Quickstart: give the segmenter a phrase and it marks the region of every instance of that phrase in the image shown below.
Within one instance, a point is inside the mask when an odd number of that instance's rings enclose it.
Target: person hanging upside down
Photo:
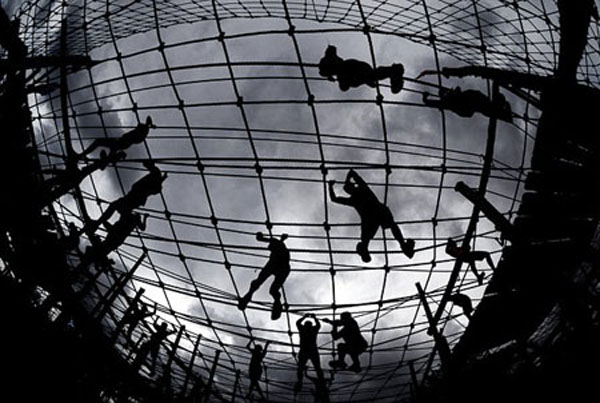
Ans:
[[[400,63],[374,68],[368,63],[354,59],[343,59],[337,55],[337,47],[330,45],[326,49],[324,57],[319,61],[319,74],[331,80],[336,76],[338,81],[339,88],[343,91],[364,85],[375,88],[377,82],[390,77],[391,90],[394,94],[399,93],[403,87],[404,66]]]
[[[356,250],[364,262],[370,262],[371,258],[368,247],[379,227],[383,229],[391,229],[393,235],[399,243],[404,254],[409,258],[413,258],[415,244],[414,240],[404,238],[399,227],[395,222],[391,212],[388,207],[381,203],[365,181],[351,168],[347,175],[343,187],[344,191],[350,195],[350,197],[338,197],[335,193],[334,189],[335,181],[329,181],[329,193],[332,202],[353,207],[358,213],[361,219],[361,241],[357,243]]]
[[[332,368],[336,368],[345,369],[347,365],[345,359],[346,354],[349,354],[353,363],[348,369],[355,372],[360,372],[361,369],[359,356],[367,349],[368,344],[361,334],[360,329],[358,325],[349,312],[343,312],[340,316],[340,320],[330,320],[326,318],[323,321],[333,326],[332,336],[335,340],[342,338],[345,343],[339,343],[337,347],[338,353],[338,360],[329,363]],[[344,327],[338,331],[338,326]]]
[[[454,239],[449,238],[446,247],[446,252],[447,254],[468,264],[473,273],[481,286],[486,273],[478,272],[475,261],[481,261],[486,260],[489,266],[493,270],[495,270],[495,266],[488,251],[471,251],[469,245],[465,245],[460,248]]]
[[[502,94],[498,94],[495,100],[491,100],[488,96],[477,90],[467,90],[463,91],[459,86],[452,89],[440,89],[439,99],[435,100],[429,98],[430,94],[426,92],[423,95],[423,103],[428,106],[443,109],[447,109],[462,117],[472,117],[474,113],[478,112],[488,117],[493,117],[508,122],[512,122],[512,112],[511,107]]]
[[[273,275],[274,279],[269,291],[274,300],[274,303],[271,316],[271,320],[277,320],[280,316],[282,312],[281,294],[279,290],[282,287],[290,272],[290,253],[284,242],[287,238],[287,234],[282,234],[280,239],[272,237],[265,237],[262,232],[258,232],[255,237],[259,241],[269,243],[268,248],[271,253],[268,262],[261,270],[257,278],[251,282],[249,290],[244,297],[241,298],[238,304],[239,310],[244,310],[251,300],[253,295],[268,278]]]

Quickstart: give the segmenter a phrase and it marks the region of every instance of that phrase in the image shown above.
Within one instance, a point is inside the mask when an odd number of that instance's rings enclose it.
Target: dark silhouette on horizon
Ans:
[[[290,253],[284,242],[288,236],[287,234],[282,234],[279,239],[272,237],[265,237],[262,232],[258,232],[255,237],[259,241],[269,243],[268,248],[271,253],[268,261],[265,266],[261,269],[257,278],[251,282],[249,290],[239,301],[238,306],[239,310],[245,310],[253,295],[270,276],[274,276],[274,280],[268,290],[274,301],[271,316],[271,320],[277,320],[281,316],[282,308],[280,288],[282,287],[290,272]]]
[[[323,322],[333,325],[332,334],[333,340],[343,339],[345,343],[337,343],[338,360],[330,361],[330,366],[335,369],[346,369],[347,365],[345,361],[345,357],[348,353],[352,360],[352,365],[347,369],[359,373],[361,369],[359,356],[367,349],[368,344],[362,335],[358,324],[349,312],[343,312],[338,320],[323,319]],[[342,329],[338,331],[338,326],[342,326]]]
[[[375,88],[377,82],[385,79],[390,78],[391,89],[392,93],[397,94],[402,90],[404,83],[403,77],[404,73],[404,66],[400,63],[389,66],[381,66],[374,69],[371,65],[365,62],[354,59],[343,59],[337,55],[337,47],[329,45],[326,50],[324,56],[319,63],[319,74],[327,79],[333,80],[334,75],[337,79],[340,90],[344,91],[364,85]]]
[[[477,271],[476,262],[485,260],[491,269],[495,271],[495,266],[489,252],[485,251],[471,251],[469,245],[466,245],[459,247],[456,241],[450,238],[449,237],[446,247],[446,253],[452,257],[459,259],[463,262],[468,264],[471,270],[476,277],[480,285],[482,286],[485,273]]]
[[[440,88],[439,99],[430,99],[430,95],[427,91],[423,93],[423,103],[428,106],[442,109],[446,109],[451,111],[462,117],[471,117],[477,112],[491,118],[492,117],[511,123],[512,121],[512,112],[510,104],[502,94],[498,94],[495,100],[491,100],[487,95],[477,90],[463,90],[458,86],[451,89]]]
[[[131,145],[142,143],[148,135],[150,128],[157,128],[153,123],[152,119],[149,115],[144,123],[139,123],[136,128],[125,133],[119,137],[115,138],[102,138],[94,140],[91,145],[86,148],[78,155],[80,158],[88,155],[99,147],[108,148],[111,154],[128,149]]]
[[[300,343],[298,357],[297,382],[294,387],[294,393],[297,394],[300,390],[302,386],[302,381],[307,362],[310,360],[317,375],[318,382],[324,382],[324,376],[321,366],[319,353],[317,343],[317,337],[321,326],[319,321],[314,314],[306,314],[296,321],[296,325],[300,336]]]
[[[247,397],[250,398],[253,390],[257,390],[262,400],[265,400],[265,398],[259,383],[261,378],[263,369],[262,366],[263,361],[267,353],[268,346],[270,345],[270,341],[267,341],[264,347],[256,343],[254,348],[251,347],[252,340],[250,340],[246,347],[251,353],[251,357],[249,365],[249,373],[250,383]]]
[[[343,187],[344,191],[350,195],[350,197],[340,197],[336,195],[334,190],[335,180],[329,181],[329,193],[332,202],[352,207],[356,210],[360,217],[361,221],[361,241],[357,243],[356,250],[363,262],[371,262],[371,257],[369,251],[369,244],[380,226],[382,230],[391,229],[393,236],[399,243],[403,252],[410,260],[414,255],[414,248],[415,244],[414,240],[404,238],[399,226],[395,222],[392,214],[387,206],[381,203],[365,181],[351,168],[347,175]]]
[[[470,321],[471,315],[473,311],[473,307],[472,302],[470,297],[464,294],[460,293],[455,293],[449,297],[449,301],[453,303],[463,309],[464,314]]]

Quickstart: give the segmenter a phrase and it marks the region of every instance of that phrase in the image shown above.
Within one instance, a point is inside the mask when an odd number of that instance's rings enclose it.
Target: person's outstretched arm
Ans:
[[[334,189],[335,182],[336,181],[333,180],[329,181],[329,192],[330,198],[332,202],[344,205],[351,205],[350,200],[350,198],[342,197],[340,197],[336,195]]]
[[[248,350],[252,352],[254,350],[251,347],[251,345],[253,341],[253,339],[249,339],[249,340],[246,347]]]
[[[270,341],[267,341],[263,349],[262,358],[263,360],[265,356],[266,356],[268,347],[269,347],[270,343]]]

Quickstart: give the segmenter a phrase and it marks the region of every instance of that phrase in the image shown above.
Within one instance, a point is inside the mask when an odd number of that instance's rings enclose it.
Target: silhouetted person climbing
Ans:
[[[266,355],[268,347],[270,343],[268,340],[263,349],[262,345],[255,345],[254,349],[251,346],[252,341],[251,339],[247,345],[247,349],[252,353],[251,358],[249,366],[249,373],[250,383],[248,393],[248,399],[255,388],[264,401],[264,396],[261,388],[259,382],[261,378],[263,369],[262,364],[263,360]]]
[[[134,368],[139,369],[141,365],[145,362],[149,353],[151,356],[151,367],[150,365],[151,375],[154,375],[156,363],[160,349],[161,343],[170,335],[176,333],[174,330],[168,330],[166,322],[163,322],[159,325],[154,324],[155,332],[151,334],[150,339],[142,344],[136,357],[133,364]]]
[[[281,295],[279,289],[282,287],[290,272],[290,254],[284,242],[287,238],[287,234],[282,234],[280,239],[272,237],[265,237],[262,232],[257,232],[256,237],[257,241],[265,242],[269,244],[268,248],[271,253],[268,262],[261,270],[257,278],[251,282],[249,290],[244,297],[241,298],[238,304],[239,309],[244,310],[251,299],[255,291],[267,280],[269,276],[273,275],[274,279],[268,291],[274,299],[274,303],[271,316],[272,321],[280,317],[282,310]]]
[[[393,235],[399,243],[404,254],[409,258],[413,257],[415,244],[414,240],[404,238],[399,227],[394,221],[392,214],[388,207],[381,203],[366,182],[351,168],[347,175],[343,187],[344,191],[350,195],[350,197],[337,197],[334,190],[335,181],[329,181],[329,193],[332,202],[353,207],[359,215],[361,220],[361,241],[357,243],[356,250],[364,262],[369,262],[371,259],[368,247],[375,234],[380,226],[384,229],[391,229]]]
[[[387,66],[378,67],[374,69],[371,65],[365,62],[354,59],[343,59],[337,55],[337,47],[330,45],[326,49],[324,57],[319,61],[319,74],[331,80],[336,76],[338,81],[339,88],[343,91],[347,91],[350,87],[358,87],[362,85],[367,85],[372,88],[376,87],[376,82],[390,77],[391,90],[394,94],[399,93],[403,87],[404,66],[400,63]]]
[[[144,205],[150,196],[160,193],[164,181],[167,177],[167,173],[162,173],[158,167],[151,161],[147,161],[143,164],[149,171],[149,173],[134,183],[127,194],[111,203],[99,219],[90,221],[86,226],[88,230],[95,230],[100,224],[106,224],[108,219],[117,211],[121,215],[126,214],[134,209]]]
[[[134,302],[130,309],[126,312],[119,323],[116,333],[122,331],[127,325],[128,327],[126,335],[127,339],[131,341],[131,339],[133,332],[137,327],[141,321],[148,317],[153,316],[156,312],[156,304],[154,305],[154,309],[151,311],[148,307],[148,305],[142,302],[141,304]]]
[[[348,369],[355,372],[360,372],[361,369],[359,356],[367,349],[368,344],[361,334],[360,329],[358,325],[349,312],[343,312],[338,320],[323,319],[324,322],[333,325],[332,336],[335,340],[342,338],[345,343],[338,343],[337,349],[338,351],[338,360],[329,363],[332,368],[346,369],[345,358],[346,354],[349,354],[353,363]],[[338,331],[339,326],[344,327]]]
[[[88,155],[96,149],[100,147],[108,148],[111,154],[127,149],[132,145],[141,143],[147,138],[150,128],[156,128],[152,121],[152,119],[149,115],[146,119],[145,123],[139,123],[136,128],[123,134],[121,137],[115,138],[102,138],[94,140],[91,145],[78,155],[81,157]]]
[[[107,234],[104,240],[98,245],[86,248],[86,254],[82,260],[81,264],[85,266],[94,260],[100,260],[104,259],[112,252],[122,245],[128,236],[137,228],[143,231],[146,227],[146,222],[148,214],[141,215],[130,211],[126,211],[121,215],[119,219],[115,224],[105,223],[107,230]]]
[[[440,89],[439,99],[430,99],[427,92],[423,93],[423,101],[425,105],[443,109],[447,109],[462,117],[472,117],[474,113],[478,112],[488,117],[494,117],[507,122],[512,122],[512,113],[511,106],[502,94],[498,94],[495,100],[491,100],[488,96],[477,90],[468,90],[462,91],[460,87],[456,87],[452,89]]]
[[[300,337],[300,344],[298,356],[297,382],[294,388],[294,392],[297,393],[301,390],[303,376],[306,365],[309,359],[312,363],[315,371],[320,382],[324,382],[323,373],[321,367],[317,341],[318,332],[320,328],[320,323],[314,314],[306,314],[297,320],[296,324]],[[310,317],[315,322],[314,326],[311,320],[306,320]]]
[[[465,316],[469,319],[471,319],[471,315],[473,311],[473,306],[470,297],[464,294],[459,293],[455,293],[449,297],[449,301],[462,308]]]
[[[98,170],[104,170],[109,164],[114,163],[125,158],[126,154],[122,152],[107,155],[106,153],[100,153],[100,158],[87,165],[81,169],[76,166],[72,168],[60,169],[55,168],[42,170],[43,173],[53,174],[53,177],[45,181],[45,185],[49,192],[49,199],[54,200],[58,199],[77,186],[89,175]]]
[[[471,251],[469,244],[459,248],[458,243],[449,237],[446,247],[446,253],[452,257],[459,259],[463,262],[467,263],[481,286],[486,273],[478,272],[475,262],[486,260],[489,266],[492,270],[496,270],[489,251]]]

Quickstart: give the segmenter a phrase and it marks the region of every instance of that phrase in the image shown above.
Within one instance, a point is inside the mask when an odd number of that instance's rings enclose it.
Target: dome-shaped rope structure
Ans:
[[[75,244],[69,254],[75,285],[87,312],[101,323],[105,335],[134,370],[173,399],[242,400],[264,397],[268,401],[409,401],[419,380],[443,365],[445,347],[455,347],[477,306],[491,277],[510,234],[507,228],[520,206],[525,177],[529,170],[541,105],[537,89],[514,86],[502,74],[521,74],[531,80],[552,76],[558,67],[559,17],[556,3],[544,1],[239,1],[171,0],[38,2],[24,3],[19,12],[19,33],[31,59],[56,58],[57,65],[32,64],[28,79],[38,87],[28,96],[41,172],[52,190],[48,209]],[[389,212],[367,250],[365,228],[351,208],[334,199],[351,193],[347,172],[353,172]],[[360,356],[361,369],[354,372],[326,364],[340,358],[333,325],[343,312],[350,312],[368,345]],[[322,379],[311,362],[300,385],[297,365],[302,359],[297,321],[307,313],[322,322],[317,341],[324,374]],[[250,286],[276,252],[281,238],[289,255],[289,272],[281,280],[281,318],[276,314],[279,290],[268,282],[247,295]],[[594,20],[577,74],[580,83],[597,88],[600,84],[599,24]],[[337,57],[383,75],[374,80],[324,73],[323,62],[334,45]],[[248,368],[257,344],[266,344],[259,386],[252,385]],[[346,85],[352,78],[365,85]]]

